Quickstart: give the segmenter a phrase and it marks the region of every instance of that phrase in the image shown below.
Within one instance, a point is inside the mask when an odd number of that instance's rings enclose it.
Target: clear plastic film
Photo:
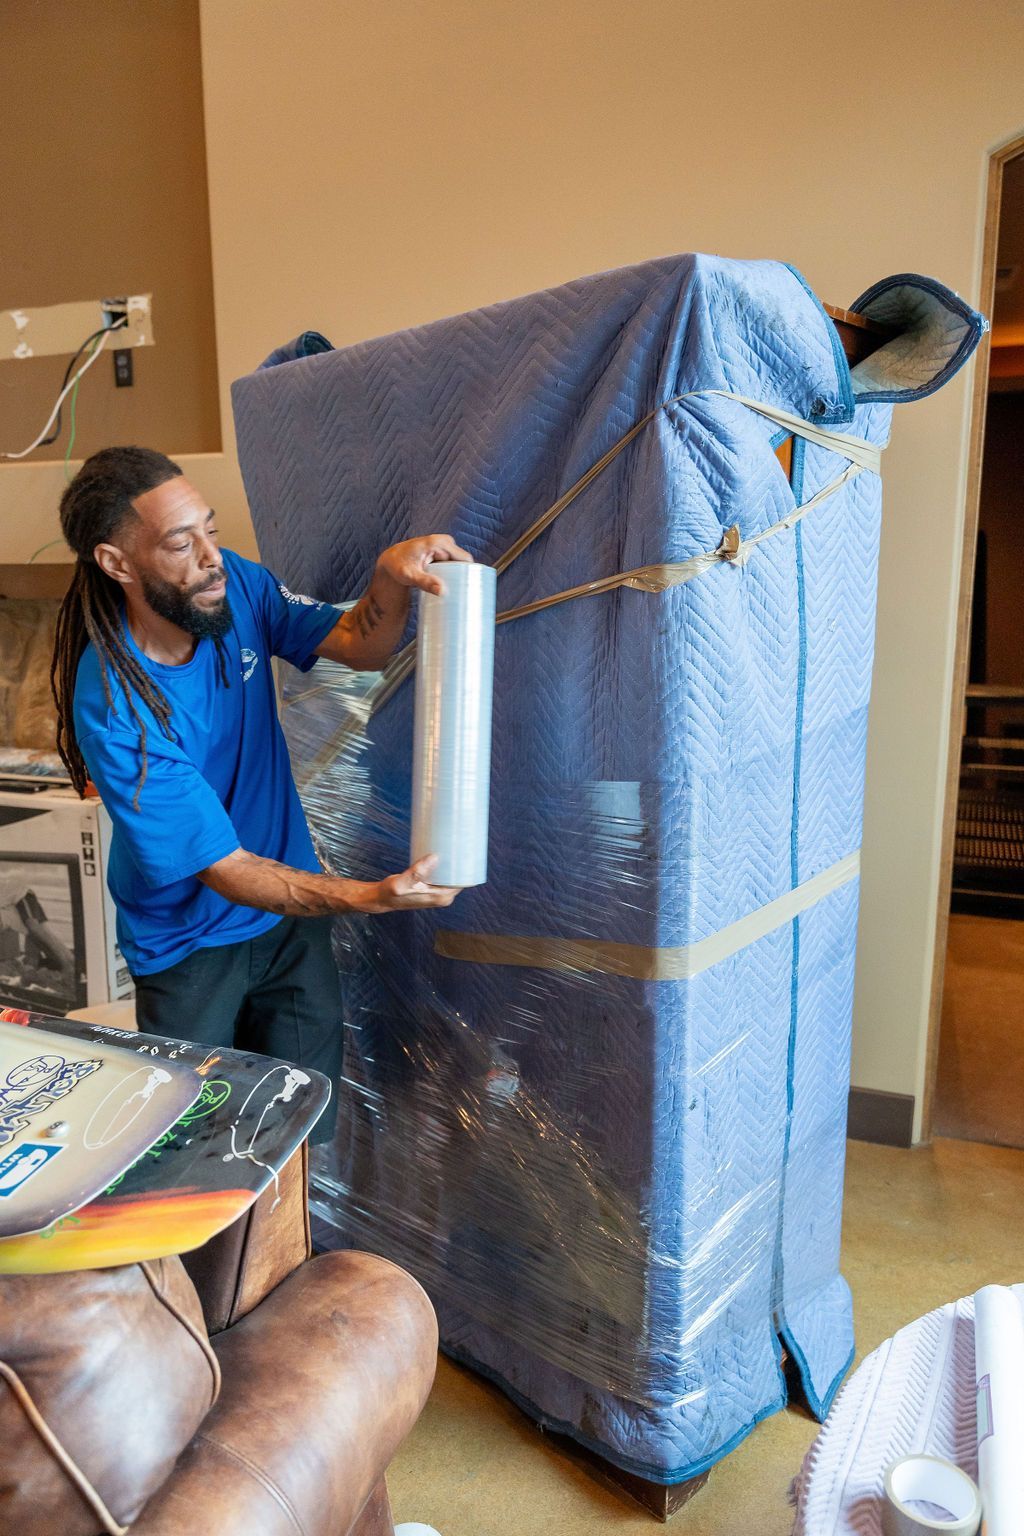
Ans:
[[[695,842],[695,820],[715,813],[671,781],[586,781],[512,776],[498,740],[491,881],[441,913],[339,918],[334,932],[344,999],[345,1056],[336,1142],[314,1154],[311,1205],[325,1241],[383,1252],[416,1274],[438,1305],[444,1335],[473,1359],[480,1329],[646,1411],[679,1404],[698,1420],[732,1349],[754,1360],[768,1382],[777,1377],[787,1167],[793,1156],[840,1186],[846,1085],[824,1094],[810,1117],[798,1122],[786,1113],[793,1082],[788,1040],[792,975],[791,924],[779,927],[687,980],[646,981],[575,963],[571,944],[543,966],[469,963],[444,957],[445,935],[453,931],[570,933],[583,940],[668,938],[658,873],[671,858],[682,888],[711,874]],[[372,677],[322,667],[307,676],[286,670],[283,718],[304,804],[325,869],[353,878],[373,880],[406,866],[410,831],[413,689],[408,680],[371,718]],[[838,1211],[822,1210],[819,1235],[788,1268],[786,1305],[797,1308],[838,1279]],[[845,884],[818,903],[832,912],[855,910],[856,884]],[[832,978],[845,996],[849,977]]]

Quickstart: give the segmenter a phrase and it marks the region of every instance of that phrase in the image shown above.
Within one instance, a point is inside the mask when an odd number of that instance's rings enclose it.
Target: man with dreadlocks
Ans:
[[[320,656],[359,670],[379,670],[402,638],[412,587],[440,592],[436,562],[471,559],[446,534],[415,539],[383,551],[366,593],[348,614],[291,593],[265,569],[219,546],[214,513],[173,462],[148,448],[106,448],[88,459],[64,492],[60,511],[63,534],[77,557],[73,580],[60,612],[51,674],[58,717],[58,747],[78,794],[93,780],[115,826],[107,875],[118,912],[118,938],[137,986],[137,1018],[141,1030],[277,1055],[335,1076],[340,1066],[340,999],[329,939],[332,914],[345,911],[376,913],[448,905],[458,892],[428,885],[432,859],[370,884],[320,872],[293,779],[277,712],[270,660],[277,655],[306,671]]]

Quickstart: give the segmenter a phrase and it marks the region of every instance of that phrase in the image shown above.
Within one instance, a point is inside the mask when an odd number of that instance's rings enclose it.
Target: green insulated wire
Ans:
[[[68,442],[64,460],[65,480],[70,482],[71,476],[70,463],[76,435],[76,413],[78,393],[81,381],[80,376],[76,381],[70,399],[70,426]],[[94,338],[89,348],[89,355],[90,359],[98,346],[100,338]]]

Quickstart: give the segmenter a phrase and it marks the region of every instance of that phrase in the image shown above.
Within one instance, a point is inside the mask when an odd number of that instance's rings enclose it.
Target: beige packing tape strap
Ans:
[[[690,979],[794,920],[813,905],[858,878],[860,866],[859,852],[855,852],[815,877],[705,939],[684,946],[658,947],[617,943],[600,940],[495,935],[438,930],[433,944],[436,954],[454,960],[481,964],[514,966],[573,973],[598,972],[647,981],[674,981]]]
[[[728,391],[709,390],[701,392],[735,400],[807,441],[843,456],[869,471],[880,472],[882,451],[885,445],[879,445],[864,439],[818,426],[783,410]],[[689,398],[681,395],[678,399]]]
[[[848,458],[851,468],[780,523],[743,542],[736,526],[727,531],[718,549],[672,565],[658,565],[613,575],[497,615],[500,624],[577,597],[592,595],[622,587],[657,593],[695,578],[723,560],[742,565],[754,547],[765,538],[794,526],[803,516],[863,470],[879,472],[881,448],[867,440],[817,426],[779,408],[728,391],[708,389],[681,393],[662,402],[632,427],[564,493],[494,563],[500,576],[662,411],[685,400],[713,396],[734,400],[803,439]],[[365,727],[366,721],[391,698],[415,667],[416,642],[412,641],[391,661],[362,700],[358,713],[348,716],[297,776],[300,788],[305,788],[329,766],[352,733]]]
[[[840,454],[867,470],[880,471],[881,449],[870,441],[814,426],[802,418],[776,407],[724,390],[704,390],[687,392],[668,399],[651,411],[628,431],[551,506],[545,511],[495,563],[499,575],[513,563],[545,530],[662,411],[685,400],[713,396],[734,400],[806,440]]]
[[[690,581],[723,562],[744,566],[755,547],[774,535],[791,529],[812,510],[862,472],[862,466],[854,463],[840,476],[782,520],[747,540],[742,539],[737,524],[727,531],[719,548],[681,562],[652,565],[602,578],[499,614],[496,621],[500,624],[576,598],[598,594],[624,587],[657,594]]]

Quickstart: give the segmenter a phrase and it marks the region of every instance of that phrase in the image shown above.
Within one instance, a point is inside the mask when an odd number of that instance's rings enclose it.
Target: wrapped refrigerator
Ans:
[[[940,283],[907,273],[875,283],[852,308],[886,329],[884,343],[851,370],[831,320],[798,273],[784,264],[683,255],[650,262],[340,350],[309,331],[233,386],[239,454],[263,560],[290,591],[341,604],[361,594],[385,545],[443,531],[497,571],[489,878],[442,911],[338,920],[335,946],[346,998],[346,1057],[336,1142],[314,1158],[311,1198],[321,1240],[389,1254],[421,1279],[438,1309],[445,1350],[496,1382],[530,1414],[625,1470],[667,1485],[699,1475],[786,1400],[782,1345],[793,1358],[812,1412],[824,1414],[853,1356],[851,1301],[839,1254],[864,769],[881,503],[880,463],[894,405],[934,392],[972,355],[986,322]],[[374,880],[409,863],[415,637],[409,644],[380,677],[323,665],[285,683],[284,718],[298,783],[325,868]],[[775,451],[792,437],[791,473]]]

